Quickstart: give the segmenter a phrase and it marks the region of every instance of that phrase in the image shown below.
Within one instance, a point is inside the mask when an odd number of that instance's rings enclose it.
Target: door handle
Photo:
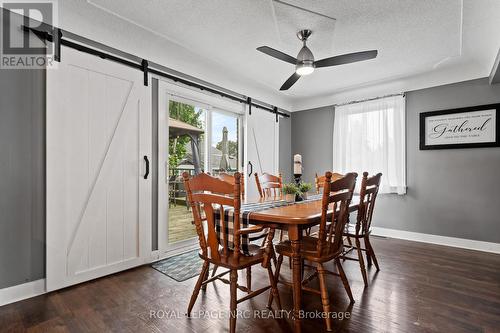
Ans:
[[[145,174],[144,175],[144,179],[147,179],[149,175],[149,161],[147,156],[145,156],[143,157],[145,162],[146,168]]]
[[[248,176],[248,177],[252,177],[251,176],[253,172],[253,166],[251,162],[252,161],[248,161],[248,166],[249,164],[250,170]]]

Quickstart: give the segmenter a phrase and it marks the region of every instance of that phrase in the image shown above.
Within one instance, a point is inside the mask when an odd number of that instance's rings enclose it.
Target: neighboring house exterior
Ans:
[[[200,150],[201,166],[203,171],[209,172],[218,171],[219,169],[220,163],[222,156],[222,152],[218,149],[212,146],[210,148],[211,163],[210,170],[206,170],[204,164],[205,153],[204,149],[204,145],[200,144]],[[177,168],[180,169],[190,169],[188,170],[194,169],[192,157],[192,153],[191,146],[187,145],[186,149],[187,153],[184,159],[182,160]],[[233,156],[229,156],[229,164],[231,170],[237,170],[237,166],[238,162],[237,157]]]

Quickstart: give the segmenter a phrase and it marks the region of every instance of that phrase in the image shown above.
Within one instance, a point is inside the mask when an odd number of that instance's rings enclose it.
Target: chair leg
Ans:
[[[275,267],[277,267],[277,259],[275,251],[273,249],[272,256],[272,261]]]
[[[283,261],[283,255],[279,255],[278,260],[276,266],[274,278],[276,285],[278,284],[279,280],[280,269]],[[270,293],[269,296],[268,303],[267,307],[270,309],[273,301],[273,293]]]
[[[213,268],[212,272],[211,277],[214,277],[216,274],[216,272],[219,266],[218,265],[214,265]]]
[[[204,281],[208,280],[209,276],[210,264],[208,264],[208,267],[205,273],[203,281]],[[205,292],[207,287],[207,284],[203,284],[205,285],[202,285],[201,290]]]
[[[237,270],[231,270],[230,275],[230,329],[230,333],[235,333],[236,323],[236,318],[237,314],[236,310],[237,304],[237,286],[238,274]]]
[[[278,311],[282,309],[278,288],[277,290],[277,283],[275,277],[273,273],[270,264],[267,268],[269,278],[271,286],[271,290],[270,294],[272,294],[273,298],[270,297],[272,303],[272,299],[275,298],[277,307],[278,307]],[[272,304],[267,304],[269,309],[270,309]]]
[[[373,262],[378,272],[380,270],[378,262],[376,257],[375,254],[374,250],[369,239],[369,236],[366,236],[365,241],[368,249],[369,247],[370,254],[373,260]]]
[[[283,238],[284,230],[280,230],[280,234],[279,241],[282,242]]]
[[[276,254],[274,250],[273,241],[276,230],[273,228],[268,228],[268,232],[267,237],[264,237],[263,240],[261,247],[265,247],[266,245],[269,249],[269,252],[273,254],[272,255],[271,258],[273,263],[276,267],[277,264],[277,261]]]
[[[368,244],[366,237],[364,238],[365,248],[366,249],[365,254],[368,268],[372,266],[372,260],[371,251]]]
[[[348,280],[344,271],[341,263],[339,258],[336,258],[335,261],[338,271],[343,283],[345,289],[347,293],[351,303],[353,303],[355,302],[350,287]]]
[[[205,280],[205,276],[208,271],[209,266],[209,262],[205,261],[203,264],[202,270],[200,274],[192,294],[189,305],[188,306],[187,315],[190,316],[191,312],[192,309],[195,303],[201,287],[202,282]]]
[[[251,266],[246,268],[246,280],[248,292],[248,295],[251,291]]]
[[[303,258],[301,261],[301,281],[305,280],[304,279],[305,271],[304,273],[305,267],[305,261]]]
[[[353,246],[351,238],[348,236],[346,236],[347,242],[351,248]],[[346,260],[345,256],[344,255],[343,262],[347,261]]]
[[[263,237],[262,244],[261,242],[261,247],[265,247],[267,241],[267,237]]]
[[[330,304],[326,281],[326,272],[323,267],[322,263],[318,263],[317,266],[319,280],[321,295],[321,299],[323,307],[323,311],[325,314],[325,319],[326,327],[327,331],[332,331],[331,323],[330,310]]]
[[[359,262],[361,271],[365,286],[369,285],[368,284],[367,274],[366,271],[364,263],[363,255],[359,238],[355,238],[356,248],[357,246],[358,258]]]

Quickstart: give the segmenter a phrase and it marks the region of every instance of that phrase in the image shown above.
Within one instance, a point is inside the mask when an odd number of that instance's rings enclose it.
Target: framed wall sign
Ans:
[[[420,150],[441,149],[468,148],[485,147],[500,147],[500,104],[492,104],[479,106],[463,108],[420,113]]]

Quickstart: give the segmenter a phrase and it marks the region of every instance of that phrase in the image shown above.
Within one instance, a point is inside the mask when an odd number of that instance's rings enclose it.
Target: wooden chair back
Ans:
[[[260,176],[255,172],[255,177],[256,183],[260,197],[263,198],[272,197],[276,197],[281,196],[283,186],[281,172],[276,176],[268,173],[264,173]]]
[[[348,173],[343,177],[333,182],[331,180],[332,176],[332,172],[326,172],[323,190],[322,205],[322,212],[318,235],[317,251],[319,257],[324,254],[339,253],[342,249],[343,242],[342,237],[343,231],[345,226],[348,221],[349,213],[349,207],[353,194],[356,183],[357,173]],[[333,211],[329,222],[328,213],[330,207]]]
[[[225,231],[227,221],[224,220],[224,209],[228,207],[233,207],[234,211],[233,230],[235,235],[240,228],[241,187],[240,184],[241,173],[234,173],[234,185],[203,173],[190,178],[188,173],[184,172],[183,177],[188,200],[192,209],[196,230],[203,255],[207,256],[210,252],[211,259],[220,260],[219,250],[222,246],[223,255],[227,256],[229,252],[228,243],[224,232],[221,241],[218,240],[217,236],[214,213],[217,208],[220,214],[220,228]],[[234,247],[233,255],[238,258],[240,251],[240,239],[236,236],[233,240]],[[202,218],[201,209],[203,209],[205,214],[207,229],[205,234]]]
[[[360,201],[358,211],[358,215],[356,223],[356,234],[363,233],[367,233],[370,229],[375,203],[379,189],[382,175],[383,174],[379,173],[369,178],[368,177],[368,172],[364,172],[363,177],[361,182],[360,193]]]
[[[320,189],[324,187],[324,184],[326,176],[324,175],[320,176],[319,177],[317,173],[315,175],[315,183],[316,191],[319,195],[320,191]],[[335,181],[345,176],[339,173],[332,173],[332,176],[331,181]]]
[[[218,178],[219,178],[224,181],[234,185],[235,180],[234,175],[231,175],[227,173],[219,173]],[[243,200],[245,196],[244,179],[244,174],[239,174],[241,175],[240,180],[241,197]]]

